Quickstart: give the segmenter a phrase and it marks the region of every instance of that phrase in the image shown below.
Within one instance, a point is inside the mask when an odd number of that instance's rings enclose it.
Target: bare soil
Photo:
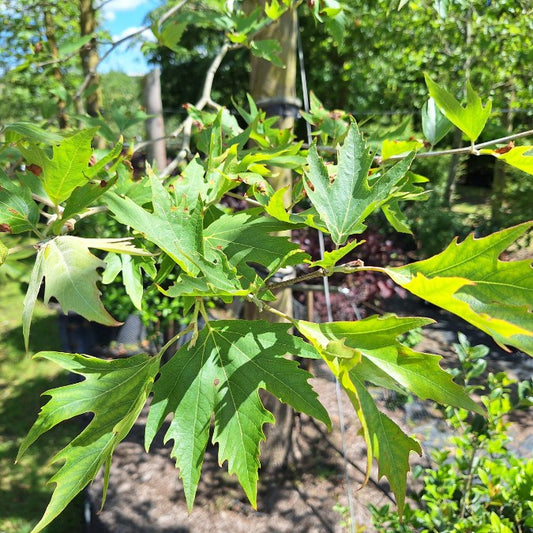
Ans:
[[[216,447],[208,448],[194,510],[188,515],[177,470],[169,454],[172,442],[165,446],[161,440],[155,442],[149,455],[143,450],[144,418],[140,419],[124,442],[118,446],[112,464],[109,489],[104,510],[97,514],[103,483],[101,475],[87,491],[87,501],[93,510],[87,525],[88,533],[108,532],[113,533],[213,533],[217,532],[252,533],[338,533],[350,530],[344,523],[348,516],[348,492],[352,495],[357,527],[366,527],[365,532],[373,531],[368,505],[395,504],[385,479],[378,480],[375,464],[368,484],[360,490],[364,477],[366,453],[363,439],[358,435],[360,426],[349,402],[343,394],[339,404],[335,382],[324,367],[314,362],[312,383],[332,418],[333,431],[328,433],[326,428],[304,416],[296,416],[293,430],[292,449],[286,466],[261,472],[257,511],[251,507],[235,479],[218,466]],[[491,371],[505,371],[520,379],[532,377],[533,360],[522,355],[502,352],[491,340],[441,311],[429,307],[416,314],[438,318],[441,323],[428,329],[425,337],[418,349],[444,355],[443,367],[454,363],[450,343],[455,342],[458,329],[472,336],[472,345],[481,342],[490,346],[489,365]],[[418,402],[394,407],[394,398],[377,389],[374,393],[378,406],[407,432],[420,440],[424,451],[423,457],[412,454],[412,464],[419,463],[429,465],[428,453],[432,448],[448,446],[446,428],[429,403]],[[513,425],[514,449],[519,456],[531,456],[533,448],[533,419],[525,412]],[[344,436],[341,430],[341,418],[344,424]]]

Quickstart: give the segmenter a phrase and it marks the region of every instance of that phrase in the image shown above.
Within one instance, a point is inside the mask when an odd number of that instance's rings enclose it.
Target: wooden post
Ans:
[[[250,93],[259,107],[266,111],[267,115],[275,115],[280,117],[276,127],[285,128],[292,128],[301,103],[296,99],[297,45],[297,16],[295,10],[290,10],[262,31],[254,40],[277,39],[282,49],[280,58],[285,68],[280,68],[265,60],[252,55],[251,62]],[[264,396],[263,399],[267,408],[273,413],[276,420],[275,426],[265,426],[267,441],[261,452],[262,470],[273,470],[285,467],[293,450],[293,430],[295,422],[295,415],[292,408],[273,399],[269,396]],[[291,196],[292,172],[288,169],[273,167],[270,182],[275,189],[289,186],[284,198],[286,206],[290,203]],[[277,300],[271,305],[291,317],[293,313],[292,289],[288,288],[276,293]],[[247,319],[264,319],[272,321],[282,321],[278,317],[266,312],[259,313],[256,307],[249,306],[244,309]],[[264,7],[266,0],[249,0],[244,7],[249,13],[256,6]]]
[[[163,110],[161,94],[160,73],[160,69],[156,68],[144,77],[143,98],[144,104],[147,114],[152,116],[146,120],[145,124],[147,139],[150,143],[148,147],[148,160],[151,164],[156,166],[158,170],[164,169],[167,165],[166,147],[163,114]]]

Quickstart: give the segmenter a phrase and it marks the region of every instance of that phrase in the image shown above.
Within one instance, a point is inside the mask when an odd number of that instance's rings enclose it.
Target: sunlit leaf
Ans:
[[[445,116],[456,126],[473,142],[477,139],[483,130],[491,112],[492,104],[490,99],[483,108],[481,99],[471,86],[470,82],[467,82],[467,101],[465,106],[461,105],[452,94],[432,80],[426,72],[425,78],[429,93]]]
[[[92,153],[91,143],[97,129],[92,128],[79,131],[73,135],[64,139],[58,146],[54,146],[52,159],[46,157],[43,161],[42,176],[44,189],[53,203],[57,205],[67,199],[75,188],[88,182],[86,174],[89,168],[89,163]]]
[[[326,226],[335,244],[344,244],[350,235],[361,232],[365,229],[364,220],[373,212],[386,202],[392,189],[405,175],[415,155],[411,154],[403,160],[370,181],[368,177],[373,158],[356,124],[352,123],[344,144],[338,149],[338,165],[327,167],[319,156],[315,144],[311,147],[308,158],[309,166],[304,183],[307,194]]]
[[[460,243],[455,240],[441,253],[431,258],[404,266],[384,269],[392,279],[414,294],[461,317],[492,336],[503,347],[509,344],[533,356],[533,271],[531,260],[511,261],[503,261],[498,258],[502,252],[531,228],[533,222],[528,222],[495,233],[483,238],[476,239],[471,235]]]
[[[514,147],[507,151],[491,150],[482,150],[481,153],[492,155],[500,160],[525,172],[533,176],[533,146],[529,145],[530,146],[520,146]]]

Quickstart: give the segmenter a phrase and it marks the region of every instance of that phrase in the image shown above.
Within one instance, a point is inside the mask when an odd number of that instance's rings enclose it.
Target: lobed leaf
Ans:
[[[378,410],[366,387],[365,382],[400,391],[408,390],[422,398],[430,398],[438,402],[481,412],[479,408],[439,365],[440,356],[415,352],[398,341],[398,336],[414,328],[431,323],[431,319],[416,317],[398,317],[393,314],[380,317],[371,317],[355,322],[339,322],[316,324],[304,321],[295,321],[296,327],[317,349],[341,384],[348,395],[360,420],[367,447],[367,468],[366,481],[369,477],[372,458],[376,458],[379,469],[379,477],[386,476],[396,497],[399,514],[403,510],[406,486],[406,477],[409,470],[409,455],[411,451],[422,453],[419,444],[407,435],[391,420]]]
[[[259,462],[259,446],[264,437],[262,425],[275,422],[272,414],[263,406],[258,393],[259,389],[265,389],[282,401],[301,411],[322,421],[329,426],[329,417],[308,382],[311,375],[299,367],[297,362],[285,358],[285,354],[316,358],[316,351],[301,339],[288,333],[289,324],[273,324],[262,321],[240,321],[210,321],[199,334],[194,346],[183,347],[162,367],[160,377],[154,385],[154,395],[147,421],[145,442],[147,450],[168,414],[173,413],[173,418],[163,440],[174,440],[171,456],[175,458],[183,483],[188,506],[192,508],[210,431],[211,418],[214,417],[213,442],[219,445],[219,462],[228,461],[228,472],[236,474],[251,503],[255,508]]]
[[[481,154],[490,154],[502,161],[523,171],[533,176],[533,146],[529,145],[530,146],[523,146],[513,147],[509,150],[500,151],[498,150],[482,150]]]
[[[400,267],[393,267],[384,269],[394,281],[414,294],[459,316],[493,337],[498,344],[504,348],[509,344],[533,356],[533,271],[531,260],[511,261],[503,261],[499,259],[500,254],[532,227],[533,222],[528,222],[494,233],[486,237],[475,239],[472,234],[459,244],[456,239],[441,253],[431,258]]]
[[[425,78],[429,93],[448,120],[465,133],[472,143],[477,139],[483,130],[491,112],[492,104],[490,99],[483,108],[481,99],[471,86],[470,82],[467,82],[467,102],[464,107],[457,101],[453,95],[433,81],[426,72]]]
[[[69,137],[65,138],[59,145],[54,146],[52,159],[45,157],[42,161],[42,176],[44,189],[52,202],[57,205],[67,199],[76,187],[86,184],[88,180],[86,173],[89,168],[89,163],[92,153],[91,143],[97,128],[82,130]]]
[[[413,159],[413,153],[385,172],[380,174],[369,182],[368,175],[373,159],[356,124],[352,123],[345,141],[338,151],[338,167],[331,167],[331,175],[319,155],[315,144],[311,147],[308,158],[309,166],[304,183],[307,194],[327,228],[335,244],[344,244],[350,235],[361,232],[365,229],[364,220],[373,212],[386,202],[392,189],[405,175]]]
[[[222,251],[228,259],[230,265],[236,269],[238,274],[251,284],[256,282],[258,275],[251,265],[260,265],[265,268],[267,275],[271,275],[284,266],[298,264],[308,256],[295,243],[291,242],[288,236],[276,234],[288,229],[290,225],[269,217],[262,216],[262,208],[257,208],[229,215],[223,214],[209,225],[204,231],[206,258],[209,260],[212,253],[217,250]]]
[[[89,252],[89,247],[102,247],[107,250],[106,244],[113,249],[129,250],[133,254],[137,249],[119,239],[120,243],[112,243],[113,239],[87,239],[71,236],[60,236],[45,242],[40,245],[27,292],[24,300],[23,321],[23,329],[26,347],[28,346],[31,320],[35,303],[43,278],[45,279],[44,302],[48,303],[52,297],[57,299],[65,314],[69,311],[74,311],[87,319],[111,326],[120,324],[105,309],[100,299],[101,294],[96,284],[100,279],[97,269],[105,267],[105,263]]]
[[[55,352],[41,352],[35,356],[53,361],[68,371],[84,376],[85,380],[78,383],[46,391],[51,398],[42,408],[36,421],[20,446],[17,461],[39,437],[61,422],[85,413],[93,413],[94,417],[85,429],[52,459],[53,463],[63,462],[62,466],[49,482],[57,484],[43,517],[31,532],[36,533],[43,530],[67,505],[89,483],[93,480],[102,466],[106,465],[106,481],[108,477],[111,457],[116,447],[126,436],[135,422],[147,398],[159,367],[159,359],[142,354],[125,359],[107,361],[95,357]],[[103,498],[105,502],[105,487]]]

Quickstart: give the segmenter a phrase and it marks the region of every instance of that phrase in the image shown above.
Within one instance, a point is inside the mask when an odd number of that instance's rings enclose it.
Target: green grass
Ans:
[[[36,305],[30,340],[30,354],[25,354],[21,323],[23,295],[17,283],[6,282],[2,279],[0,283],[0,484],[0,533],[28,533],[41,517],[51,496],[53,485],[46,484],[59,466],[48,464],[54,454],[66,445],[72,437],[78,433],[80,428],[76,421],[61,425],[35,442],[18,464],[14,462],[20,443],[35,420],[40,408],[48,399],[40,396],[46,390],[67,384],[69,378],[59,367],[48,361],[31,359],[32,354],[44,349],[51,350],[59,349],[59,335],[56,314],[42,305]],[[45,529],[46,533],[77,533],[82,531],[82,498],[77,498],[56,521]]]

